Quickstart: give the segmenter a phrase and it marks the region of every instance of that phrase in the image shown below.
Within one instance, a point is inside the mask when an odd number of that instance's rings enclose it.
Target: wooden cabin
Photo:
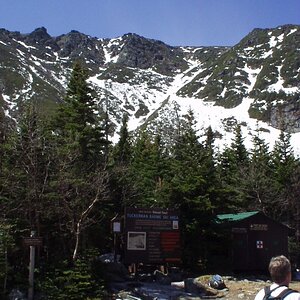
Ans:
[[[248,212],[233,214],[225,214],[217,215],[217,221],[221,228],[228,233],[231,239],[230,244],[229,255],[231,259],[231,263],[233,271],[266,271],[270,260],[273,256],[282,255],[288,256],[288,241],[289,227],[270,218],[261,212],[257,211]]]

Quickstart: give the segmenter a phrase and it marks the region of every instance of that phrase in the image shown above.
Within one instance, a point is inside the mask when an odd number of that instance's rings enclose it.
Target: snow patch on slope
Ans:
[[[300,91],[298,87],[295,87],[287,88],[283,86],[284,82],[284,79],[280,76],[281,72],[282,66],[277,66],[278,72],[278,77],[277,82],[269,86],[268,89],[269,92],[274,92],[278,93],[281,91],[285,92],[287,94],[294,94]]]
[[[118,59],[119,56],[117,55],[113,55],[111,48],[114,47],[118,50],[118,52],[120,51],[122,47],[121,44],[122,39],[120,36],[119,38],[111,39],[107,45],[108,46],[103,47],[103,49],[105,57],[105,64],[108,63],[116,63]]]

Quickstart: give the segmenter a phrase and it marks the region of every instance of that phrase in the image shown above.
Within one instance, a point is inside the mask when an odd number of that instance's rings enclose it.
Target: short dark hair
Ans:
[[[288,275],[291,271],[291,266],[290,262],[285,256],[281,255],[279,256],[278,256],[271,258],[269,265],[269,271],[272,279],[275,283],[279,284],[283,283],[286,279]]]

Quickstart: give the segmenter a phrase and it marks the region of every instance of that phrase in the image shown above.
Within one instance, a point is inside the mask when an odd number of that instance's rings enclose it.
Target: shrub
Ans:
[[[65,261],[62,263],[60,268],[56,268],[52,271],[48,272],[44,280],[40,281],[38,287],[41,294],[41,299],[48,300],[61,300],[66,299],[70,300],[85,299],[103,299],[105,294],[103,281],[99,278],[94,278],[92,270],[91,263],[84,260],[77,260],[72,266]]]

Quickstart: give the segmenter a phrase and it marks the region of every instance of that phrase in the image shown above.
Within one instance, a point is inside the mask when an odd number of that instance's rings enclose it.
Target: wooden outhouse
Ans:
[[[236,271],[252,271],[267,270],[270,259],[274,256],[281,255],[288,256],[288,241],[289,227],[270,218],[261,212],[257,211],[248,212],[233,214],[225,214],[217,215],[217,220],[224,230],[228,232],[231,239],[229,252],[232,260],[232,268]]]

